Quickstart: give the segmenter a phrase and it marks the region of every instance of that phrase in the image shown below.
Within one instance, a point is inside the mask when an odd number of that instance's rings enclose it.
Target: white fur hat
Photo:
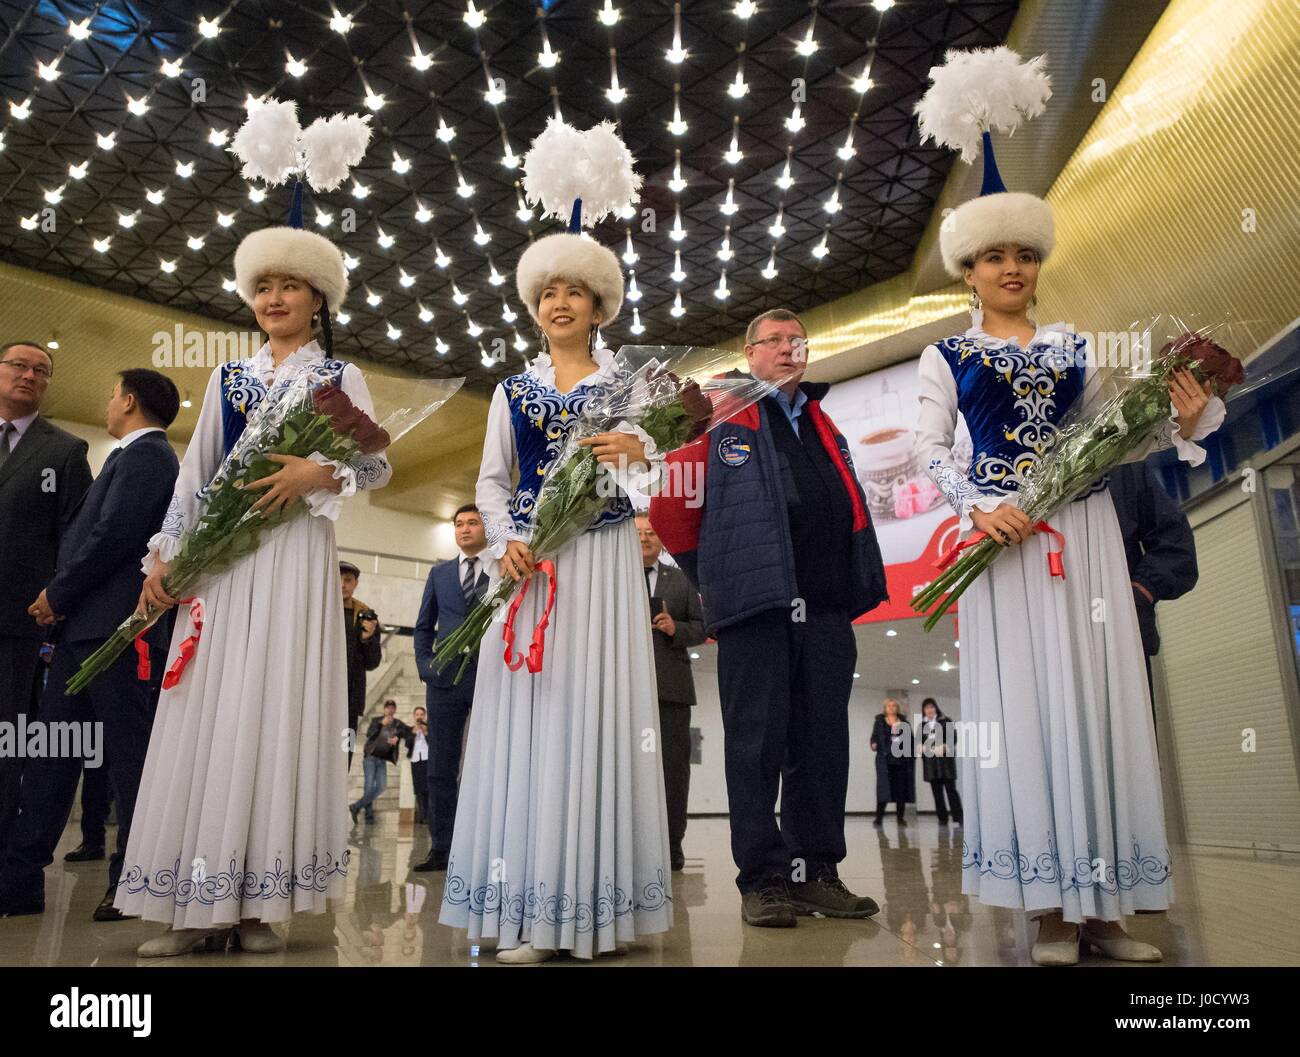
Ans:
[[[326,238],[316,233],[292,227],[276,226],[253,232],[243,239],[236,250],[234,260],[236,288],[241,298],[252,306],[258,281],[268,275],[291,276],[308,283],[323,295],[331,315],[338,314],[348,290],[348,278],[341,251]]]
[[[516,272],[517,292],[532,317],[536,322],[541,293],[549,281],[561,278],[586,285],[600,299],[601,325],[605,326],[612,322],[621,308],[624,290],[624,280],[618,259],[612,251],[589,238],[577,234],[564,233],[546,236],[530,244],[520,257]]]
[[[963,278],[963,262],[973,260],[980,253],[996,245],[1015,244],[1034,249],[1042,260],[1046,259],[1054,247],[1054,223],[1051,207],[1041,198],[1024,192],[1002,192],[982,195],[959,206],[940,228],[940,249],[945,268],[953,278]]]

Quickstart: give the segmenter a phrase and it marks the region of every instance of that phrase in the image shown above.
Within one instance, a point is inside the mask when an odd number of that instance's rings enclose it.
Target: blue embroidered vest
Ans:
[[[252,361],[240,359],[222,364],[220,385],[222,398],[223,454],[229,454],[244,430],[248,417],[260,403],[267,393],[267,386],[250,367]],[[331,380],[341,387],[345,362],[326,358],[310,364],[313,372]]]
[[[510,514],[517,529],[526,528],[534,511],[538,494],[546,473],[587,404],[602,388],[597,384],[581,384],[564,395],[526,372],[506,378],[501,384],[507,397],[519,468],[519,479],[510,501]],[[611,499],[590,527],[595,528],[624,521],[634,516],[631,503],[624,494]]]
[[[973,457],[967,476],[982,493],[1018,491],[1026,473],[1052,444],[1057,424],[1083,392],[1085,380],[1085,339],[1071,333],[1053,333],[1048,340],[1032,341],[1026,349],[1011,343],[987,345],[978,339],[962,335],[945,339],[936,345],[954,375],[959,407],[971,434]],[[1106,486],[1104,477],[1087,494]]]

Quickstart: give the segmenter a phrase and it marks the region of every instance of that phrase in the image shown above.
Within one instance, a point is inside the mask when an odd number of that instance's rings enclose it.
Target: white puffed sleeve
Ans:
[[[664,478],[663,468],[667,453],[660,453],[652,437],[641,427],[626,419],[618,421],[612,431],[630,433],[638,437],[645,447],[647,469],[633,472],[627,467],[613,467],[606,464],[600,464],[602,468],[611,475],[620,489],[626,494],[635,491],[647,496],[653,496],[661,490]]]
[[[327,459],[314,451],[308,458],[321,465],[332,467],[335,479],[343,482],[339,492],[324,488],[308,493],[304,498],[311,514],[334,521],[340,516],[344,500],[362,489],[376,489],[384,487],[391,479],[391,467],[383,451],[367,455],[359,454],[347,463]],[[373,401],[360,369],[350,363],[345,366],[341,376],[341,389],[357,408],[373,420],[375,415]]]
[[[492,558],[499,559],[504,556],[508,541],[512,539],[527,541],[527,535],[516,530],[510,511],[510,502],[513,495],[517,457],[508,401],[503,386],[497,385],[494,389],[488,413],[480,473],[476,484],[475,501],[484,524],[487,543],[485,550]]]
[[[975,509],[990,512],[1003,503],[1015,505],[1016,494],[990,494],[982,492],[958,466],[952,454],[958,415],[958,394],[951,370],[936,346],[930,345],[923,350],[919,363],[919,407],[916,450],[919,461],[960,518],[960,531],[964,533],[974,528],[969,514]]]
[[[1174,447],[1179,459],[1194,467],[1201,465],[1208,454],[1197,442],[1214,433],[1222,424],[1226,416],[1226,406],[1220,397],[1212,394],[1198,422],[1191,439],[1185,439],[1180,435],[1176,409],[1171,398],[1169,402],[1170,414],[1167,420],[1162,421],[1148,442],[1129,452],[1120,462],[1125,463],[1140,462],[1152,453]],[[1091,384],[1099,363],[1089,338],[1085,352],[1085,391],[1088,395],[1084,406],[1086,410],[1100,402],[1104,394],[1101,387]]]
[[[200,509],[200,493],[216,474],[224,460],[221,381],[221,367],[216,367],[210,375],[201,405],[198,421],[181,462],[175,488],[161,530],[150,539],[142,567],[146,574],[151,572],[156,562],[172,562],[179,553],[184,533],[194,524]]]

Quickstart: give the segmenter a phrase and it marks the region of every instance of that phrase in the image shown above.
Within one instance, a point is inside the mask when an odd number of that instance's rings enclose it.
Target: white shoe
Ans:
[[[556,955],[556,951],[534,948],[531,943],[523,943],[517,947],[497,951],[495,957],[498,962],[505,964],[531,964],[544,962],[553,959]]]
[[[276,953],[285,949],[285,942],[270,925],[262,922],[256,922],[248,924],[242,923],[238,926],[237,935],[240,948],[246,953]]]
[[[1046,942],[1034,942],[1031,951],[1031,958],[1034,963],[1041,966],[1054,965],[1076,965],[1079,960],[1080,941],[1077,934],[1074,939]]]
[[[1163,954],[1157,947],[1125,935],[1109,937],[1104,937],[1085,927],[1082,932],[1083,939],[1100,953],[1114,960],[1137,962],[1158,962],[1163,960]]]
[[[200,947],[210,950],[224,950],[231,931],[229,925],[214,928],[190,929],[170,929],[161,936],[143,943],[137,950],[137,956],[144,958],[170,957],[190,953]]]

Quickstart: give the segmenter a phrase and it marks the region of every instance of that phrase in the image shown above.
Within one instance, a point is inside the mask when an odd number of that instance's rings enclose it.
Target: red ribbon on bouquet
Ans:
[[[1062,556],[1065,545],[1065,536],[1042,519],[1032,525],[1035,531],[1053,535],[1058,546],[1056,550],[1049,550],[1047,557],[1050,576],[1065,579]],[[967,539],[953,546],[941,556],[934,564],[938,570],[943,571],[954,562],[962,551],[983,541],[988,535],[982,531],[975,533]]]
[[[548,626],[556,595],[556,579],[554,563],[550,560],[543,560],[535,565],[535,572],[542,572],[547,575],[549,582],[548,594],[542,615],[534,629],[527,656],[515,653],[515,618],[532,578],[525,580],[521,590],[511,604],[503,631],[503,639],[505,643],[504,659],[509,670],[516,671],[526,662],[529,673],[536,674],[543,667],[545,630]]]
[[[186,668],[194,656],[201,637],[204,616],[202,599],[195,597],[180,600],[181,604],[190,603],[190,615],[195,631],[180,644],[178,656],[164,676],[162,684],[162,689],[170,689],[179,683]]]
[[[148,644],[145,640],[146,631],[140,633],[133,641],[134,646],[137,657],[137,665],[136,674],[139,681],[149,681],[151,677],[151,664]]]

